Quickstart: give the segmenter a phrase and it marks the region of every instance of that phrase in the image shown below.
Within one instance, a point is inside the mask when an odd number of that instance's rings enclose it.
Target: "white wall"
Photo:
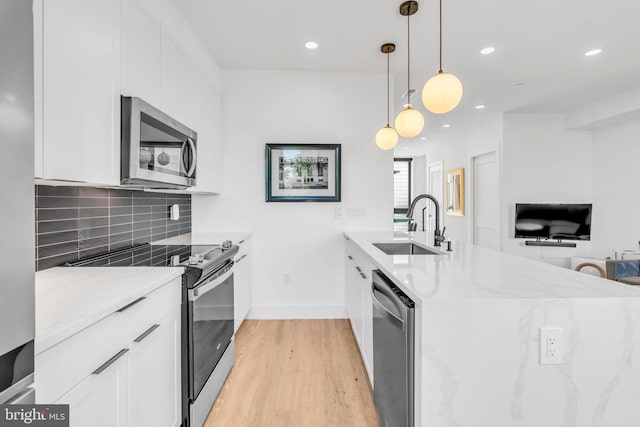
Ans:
[[[570,256],[589,256],[591,249],[591,242],[578,242],[578,248],[551,248],[529,247],[524,245],[524,239],[514,239],[515,203],[591,203],[591,175],[592,171],[591,158],[591,136],[589,131],[565,131],[564,126],[564,116],[560,114],[504,114],[503,150],[502,155],[503,168],[502,219],[502,250],[531,258],[539,258],[552,263],[568,266]]]
[[[598,129],[593,131],[592,154],[592,197],[594,206],[592,232],[593,256],[600,257],[613,256],[615,250],[626,249],[638,250],[638,242],[640,238],[640,191],[638,187],[640,180],[640,118]]]
[[[468,228],[470,192],[469,179],[470,156],[491,149],[499,148],[502,137],[502,115],[481,113],[467,116],[459,122],[465,124],[438,131],[434,130],[433,135],[425,142],[426,164],[443,161],[443,171],[446,179],[447,170],[459,168],[465,168],[465,217],[448,216],[445,214],[441,221],[441,227],[446,226],[446,237],[455,240],[467,241],[469,232]],[[415,211],[417,219],[427,200],[418,203]],[[445,200],[439,200],[441,206],[445,205]],[[397,155],[401,158],[401,151]]]
[[[386,100],[385,74],[242,70],[224,70],[222,74],[223,90],[223,188],[220,196],[193,196],[193,232],[225,230],[253,230],[253,301],[250,317],[265,318],[346,317],[344,305],[344,250],[343,229],[391,230],[393,210],[393,152],[379,150],[374,143],[375,132],[385,124]],[[290,142],[310,143],[337,142],[342,144],[342,203],[265,203],[265,146],[267,142],[277,143]],[[364,208],[368,213],[366,219],[349,219],[349,209]],[[341,210],[343,219],[336,218],[336,209]]]

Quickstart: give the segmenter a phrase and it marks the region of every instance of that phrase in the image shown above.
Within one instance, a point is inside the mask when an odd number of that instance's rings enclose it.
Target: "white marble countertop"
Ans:
[[[464,426],[516,426],[529,427],[571,425],[635,426],[640,416],[640,406],[628,396],[638,396],[640,392],[640,289],[556,266],[459,242],[453,242],[453,253],[440,256],[386,255],[371,243],[412,240],[424,246],[433,238],[422,232],[407,233],[379,232],[344,232],[346,236],[364,251],[374,265],[381,270],[415,301],[416,425],[435,427]],[[554,365],[541,364],[541,355],[544,350],[542,328],[559,329],[560,361]]]
[[[231,240],[235,244],[250,237],[252,233],[248,231],[236,231],[234,232],[221,231],[217,232],[198,232],[185,234],[150,243],[153,245],[207,245],[220,244],[226,240]]]
[[[106,317],[118,309],[155,290],[183,273],[183,267],[57,267],[41,271],[36,273],[35,287],[36,319],[35,354],[39,353]]]
[[[344,234],[360,247],[384,273],[411,297],[416,301],[466,299],[527,299],[572,298],[640,297],[640,289],[605,279],[575,272],[571,270],[517,256],[456,241],[452,242],[453,251],[445,255],[387,255],[377,248],[371,243],[413,241],[424,246],[430,246],[433,237],[424,232],[345,232]]]

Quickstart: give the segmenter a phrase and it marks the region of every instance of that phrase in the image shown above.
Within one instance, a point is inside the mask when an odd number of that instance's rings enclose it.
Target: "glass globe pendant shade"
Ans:
[[[454,75],[440,71],[439,73],[429,79],[423,88],[422,95],[422,100],[425,107],[431,112],[437,114],[443,114],[452,111],[461,101],[463,93],[463,86],[459,79]]]
[[[398,134],[405,138],[412,138],[418,135],[423,130],[424,124],[424,118],[420,112],[408,106],[405,110],[401,111],[397,116],[395,120],[395,128]]]
[[[397,145],[398,139],[398,135],[396,131],[388,125],[379,130],[376,134],[375,138],[376,144],[380,149],[385,150],[389,150],[393,148]]]

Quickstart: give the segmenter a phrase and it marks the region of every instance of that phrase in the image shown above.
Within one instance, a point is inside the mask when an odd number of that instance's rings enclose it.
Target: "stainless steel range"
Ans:
[[[226,241],[224,245],[200,246],[151,245],[147,244],[103,254],[66,264],[70,266],[184,266],[182,300],[182,427],[202,426],[208,413],[233,365],[235,357],[234,332],[234,282],[233,275],[234,257],[240,248]]]

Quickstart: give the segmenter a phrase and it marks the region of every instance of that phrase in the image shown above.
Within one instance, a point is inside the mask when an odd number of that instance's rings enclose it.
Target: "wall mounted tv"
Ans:
[[[592,204],[516,204],[515,219],[515,238],[534,238],[539,241],[548,239],[561,240],[590,240]]]

